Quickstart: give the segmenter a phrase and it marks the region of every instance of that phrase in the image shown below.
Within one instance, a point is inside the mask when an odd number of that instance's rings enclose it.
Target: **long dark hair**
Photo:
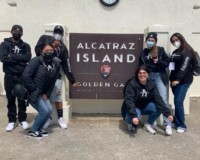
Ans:
[[[179,39],[181,43],[180,50],[183,51],[188,50],[192,52],[193,54],[194,52],[193,48],[189,45],[185,39],[182,34],[178,33],[174,33],[171,37],[170,40],[173,45],[172,38],[175,36]]]
[[[141,66],[140,66],[136,69],[135,73],[135,77],[138,82],[139,82],[138,75],[141,70],[143,70],[147,72],[149,75],[149,68],[148,70],[147,66],[143,65]]]

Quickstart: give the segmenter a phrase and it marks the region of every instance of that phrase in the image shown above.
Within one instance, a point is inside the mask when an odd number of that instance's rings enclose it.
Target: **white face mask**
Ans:
[[[58,34],[54,34],[53,36],[55,40],[57,40],[61,41],[62,39],[62,35]]]
[[[181,45],[181,42],[179,41],[175,41],[173,45],[178,49]]]

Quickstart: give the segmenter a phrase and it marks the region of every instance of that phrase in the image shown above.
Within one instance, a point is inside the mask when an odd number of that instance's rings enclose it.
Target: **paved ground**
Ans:
[[[120,117],[98,116],[100,117],[86,117],[74,116],[69,125],[68,130],[62,130],[56,125],[51,126],[48,130],[51,134],[48,137],[41,140],[37,140],[31,139],[26,136],[26,131],[22,130],[22,128],[18,127],[12,132],[8,133],[4,131],[7,124],[7,120],[6,113],[7,111],[4,97],[0,97],[0,160],[132,160],[199,160],[200,158],[200,99],[192,99],[190,115],[185,118],[188,126],[188,131],[184,134],[179,134],[173,129],[173,135],[169,137],[164,135],[162,128],[156,135],[151,135],[139,127],[138,133],[135,136],[126,131],[124,123]],[[28,113],[28,120],[31,124],[35,116],[35,113]]]

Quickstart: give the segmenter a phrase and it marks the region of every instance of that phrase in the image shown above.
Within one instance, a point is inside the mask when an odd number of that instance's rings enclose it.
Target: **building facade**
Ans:
[[[53,27],[57,24],[64,26],[66,35],[65,40],[66,45],[69,46],[69,33],[93,33],[116,34],[145,34],[149,31],[154,31],[158,33],[158,45],[163,45],[169,55],[174,49],[170,43],[169,38],[174,32],[178,32],[182,33],[191,46],[200,53],[200,0],[156,0],[152,1],[146,0],[120,0],[115,6],[107,7],[101,4],[99,0],[28,0],[1,0],[0,3],[0,40],[3,41],[3,38],[10,36],[10,29],[13,24],[19,24],[23,26],[24,32],[22,39],[31,45],[33,56],[34,54],[34,48],[39,37],[44,33],[51,34]],[[66,85],[64,89],[66,102],[67,112],[84,113],[110,113],[114,114],[120,112],[122,100],[86,100],[78,99],[69,100],[68,95],[68,85]],[[186,99],[186,113],[189,113],[189,98],[192,96],[200,96],[200,88],[198,85],[199,77],[195,77],[192,85]],[[0,80],[0,93],[5,94],[3,86],[3,74],[1,71]],[[173,105],[172,94],[170,88],[169,90],[170,104]],[[2,63],[0,68],[2,71]]]

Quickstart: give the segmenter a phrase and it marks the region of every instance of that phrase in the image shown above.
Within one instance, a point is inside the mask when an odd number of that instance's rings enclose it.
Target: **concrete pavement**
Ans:
[[[74,115],[68,126],[69,126],[67,130],[62,130],[55,124],[51,126],[48,130],[51,134],[49,136],[41,140],[37,140],[31,139],[26,136],[27,131],[25,131],[19,126],[13,131],[8,133],[4,130],[7,124],[7,117],[6,100],[4,96],[0,96],[0,160],[199,160],[200,158],[200,99],[194,98],[191,101],[190,114],[186,118],[186,122],[189,130],[183,134],[179,134],[173,129],[173,136],[165,136],[164,131],[159,127],[158,132],[155,136],[148,133],[141,128],[138,129],[138,133],[134,135],[128,132],[121,117],[119,116],[100,115],[92,116],[86,116]],[[32,123],[36,113],[28,113],[28,122]]]

